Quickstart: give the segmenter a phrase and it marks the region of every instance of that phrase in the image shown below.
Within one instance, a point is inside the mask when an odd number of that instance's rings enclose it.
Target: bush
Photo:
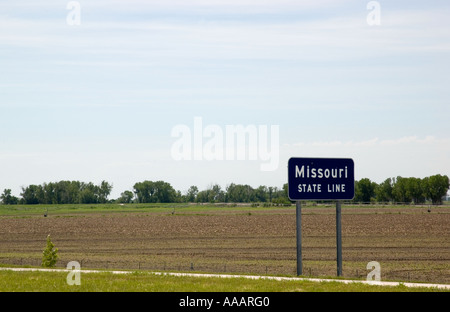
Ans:
[[[47,242],[46,247],[43,251],[42,264],[43,267],[49,267],[47,268],[55,267],[56,263],[58,259],[58,248],[53,249],[54,245],[51,241],[50,235],[48,235],[47,238]]]

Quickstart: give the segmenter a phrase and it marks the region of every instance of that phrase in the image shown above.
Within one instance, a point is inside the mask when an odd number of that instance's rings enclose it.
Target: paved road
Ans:
[[[397,286],[402,285],[408,287],[421,287],[443,289],[450,289],[450,284],[444,284],[420,283],[398,282],[377,281],[355,280],[333,279],[307,278],[293,277],[260,276],[250,275],[213,274],[193,273],[157,272],[150,272],[148,274],[177,276],[198,277],[240,278],[257,279],[265,279],[283,281],[281,280],[296,281],[330,282],[338,282],[347,284],[354,283],[360,283],[372,285],[391,286]],[[57,269],[35,268],[6,268],[2,267],[0,270],[22,271],[65,272],[73,271],[66,269]],[[116,271],[94,270],[87,270],[83,269],[79,272],[84,273],[95,273],[108,272],[114,274],[127,274],[135,272],[133,271]]]

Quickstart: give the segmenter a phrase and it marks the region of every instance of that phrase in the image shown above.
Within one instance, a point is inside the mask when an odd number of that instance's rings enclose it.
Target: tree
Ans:
[[[63,181],[59,183],[63,183],[65,185],[63,197],[63,203],[72,204],[81,202],[80,201],[80,194],[81,184],[83,184],[79,181]]]
[[[287,205],[293,203],[289,200],[288,195],[288,183],[285,183],[281,189],[280,189],[276,187],[272,188],[273,190],[272,199],[272,203]]]
[[[102,181],[99,187],[98,188],[99,202],[102,203],[106,203],[107,201],[107,199],[111,192],[113,187],[112,185],[105,181]]]
[[[407,178],[405,178],[398,176],[395,181],[392,192],[393,198],[395,202],[410,203],[411,203],[412,199],[411,194],[408,190],[408,183]]]
[[[172,203],[176,201],[177,194],[175,190],[171,185],[170,183],[162,181],[156,181],[155,184],[155,195],[154,193],[155,201],[152,202],[163,203]]]
[[[24,204],[36,204],[43,203],[44,200],[43,195],[44,194],[41,186],[35,185],[30,185],[26,188],[22,187],[22,194],[21,192],[22,199]]]
[[[45,249],[43,250],[42,265],[44,267],[54,267],[59,257],[57,253],[58,253],[58,248],[53,249],[54,245],[51,241],[50,235],[48,235],[47,238],[47,243]]]
[[[134,184],[134,190],[137,196],[140,203],[167,203],[176,202],[177,194],[175,190],[169,183],[162,181],[155,181],[157,182],[149,181],[139,182]]]
[[[392,187],[393,179],[389,178],[383,182],[376,187],[375,192],[376,200],[379,202],[388,202],[392,201],[392,193],[393,185]]]
[[[93,204],[98,203],[98,186],[96,186],[91,182],[87,183],[83,183],[81,184],[80,193],[80,198],[79,200],[81,204]]]
[[[228,185],[226,189],[227,201],[232,202],[250,202],[255,201],[254,189],[251,186],[247,185],[238,184],[230,183],[232,184]]]
[[[425,193],[424,184],[426,183],[423,183],[422,179],[418,178],[410,177],[412,178],[407,178],[407,188],[406,192],[408,197],[412,198],[414,204],[421,204],[425,203]]]
[[[11,194],[11,189],[5,189],[3,193],[0,197],[2,204],[7,205],[13,205],[18,204],[19,200],[18,198],[12,195]]]
[[[28,204],[80,204],[105,203],[109,200],[107,199],[112,189],[112,185],[105,181],[104,181],[99,185],[95,185],[91,182],[87,183],[76,181],[61,181],[57,182],[44,183],[41,185],[30,185],[27,187],[22,187],[22,191],[21,196],[22,196],[21,203]]]
[[[218,184],[215,184],[210,187],[210,202],[225,202],[226,198],[226,194],[225,193]]]
[[[150,188],[153,187],[149,184],[153,182],[147,181],[143,181],[145,182],[138,182],[133,186],[135,194],[136,194],[137,200],[140,203],[146,203],[150,202],[150,196],[152,195],[150,192]]]
[[[269,202],[272,202],[272,198],[274,193],[274,187],[270,186],[269,188],[268,186],[268,190]]]
[[[186,194],[186,198],[187,202],[195,202],[196,200],[197,194],[198,196],[199,191],[197,186],[190,186]]]
[[[427,185],[425,195],[427,198],[431,199],[432,203],[437,205],[438,204],[442,204],[442,199],[447,193],[449,189],[449,177],[445,175],[443,176],[439,174],[437,175],[431,176],[427,178],[425,184]]]
[[[133,197],[133,192],[132,192],[128,190],[122,192],[120,197],[117,201],[120,203],[132,203]]]
[[[375,191],[377,184],[369,179],[367,177],[355,182],[355,194],[354,201],[357,202],[364,202],[366,203],[371,201],[371,200],[375,195]]]
[[[283,184],[283,195],[285,199],[286,201],[287,199],[287,202],[291,203],[290,199],[289,201],[289,195],[288,197],[289,191],[288,183],[284,183],[286,184]]]
[[[261,185],[256,189],[254,190],[255,196],[255,200],[259,202],[267,202],[268,200],[268,188],[265,186]]]
[[[198,192],[198,193],[196,197],[196,202],[199,203],[205,203],[209,201],[208,199],[209,197],[209,190],[205,190]]]

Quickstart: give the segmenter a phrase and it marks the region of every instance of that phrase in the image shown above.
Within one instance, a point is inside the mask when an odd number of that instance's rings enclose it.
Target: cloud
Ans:
[[[416,50],[449,51],[450,33],[446,32],[449,23],[442,10],[433,8],[420,11],[401,9],[383,9],[383,18],[381,26],[375,29],[368,26],[365,18],[367,13],[365,6],[349,5],[350,1],[293,1],[289,0],[237,1],[206,0],[190,1],[136,1],[99,1],[82,3],[82,22],[80,27],[67,27],[65,18],[68,12],[63,5],[55,6],[54,2],[40,1],[44,3],[53,3],[52,13],[42,18],[40,12],[34,10],[34,14],[20,14],[21,8],[13,5],[3,5],[1,10],[12,13],[0,18],[0,41],[3,45],[59,48],[63,46],[85,50],[90,47],[94,52],[104,46],[103,52],[111,52],[119,47],[128,53],[139,48],[148,47],[153,54],[158,50],[166,54],[168,50],[179,55],[186,52],[189,57],[233,57],[308,59],[324,60],[349,59],[359,56],[378,56],[380,51],[385,54]],[[243,7],[249,10],[230,12],[231,18],[221,19],[216,8]],[[195,14],[185,8],[215,8],[217,14],[208,19],[208,10],[203,16]],[[248,16],[258,14],[258,8],[266,8],[269,14],[261,20],[256,20]],[[335,6],[342,7],[333,15],[325,14]],[[305,16],[304,10],[313,9],[315,13]],[[292,16],[292,9],[298,10],[298,16]],[[329,48],[337,49],[331,55]],[[184,49],[177,49],[182,42]],[[127,13],[129,9],[136,12]]]
[[[427,145],[446,146],[450,146],[450,138],[438,138],[434,136],[428,136],[421,138],[417,136],[407,136],[394,139],[385,139],[381,140],[377,137],[371,139],[360,141],[341,141],[337,140],[331,141],[300,142],[291,144],[286,144],[286,146],[304,147],[305,146],[328,147],[372,147],[379,146],[383,147],[405,145]]]
[[[294,144],[286,144],[282,146],[280,159],[285,159],[286,161],[291,157],[326,157],[331,158],[336,157],[349,158],[353,158],[355,163],[357,179],[367,177],[378,182],[390,177],[401,176],[406,176],[423,177],[435,174],[445,174],[450,175],[450,137],[422,136],[404,136],[392,139],[381,139],[376,137],[371,139],[358,141],[341,141],[337,140],[331,141],[298,142]]]
[[[346,0],[278,0],[165,0],[95,1],[79,0],[82,6],[81,26],[67,26],[67,0],[37,1],[14,0],[0,3],[0,65],[3,73],[0,86],[4,91],[0,108],[25,106],[46,107],[61,107],[58,137],[74,132],[68,126],[74,125],[115,136],[121,128],[108,120],[129,120],[119,125],[130,132],[144,129],[150,141],[164,124],[170,126],[175,118],[187,118],[198,111],[206,116],[219,116],[233,123],[259,119],[278,120],[283,128],[295,128],[295,137],[311,129],[310,140],[282,146],[281,152],[286,160],[291,156],[354,157],[361,177],[380,179],[397,175],[416,176],[450,172],[450,139],[423,135],[424,128],[435,134],[447,132],[448,94],[446,90],[448,55],[450,48],[449,20],[441,6],[415,2],[415,6],[383,3],[380,27],[369,27],[366,22],[366,2]],[[139,158],[108,152],[110,169],[100,160],[104,147],[94,146],[97,156],[82,151],[78,159],[67,155],[10,155],[8,161],[17,160],[17,166],[2,175],[8,185],[22,163],[38,163],[33,174],[38,183],[48,180],[46,171],[78,174],[88,180],[97,164],[105,168],[98,175],[119,170],[117,181],[127,174],[127,168],[135,169],[133,163],[148,167],[147,174],[182,176],[188,187],[194,175],[198,184],[211,182],[211,173],[221,167],[223,180],[253,179],[255,184],[281,185],[286,181],[282,159],[279,170],[269,176],[250,170],[247,163],[208,163],[198,163],[198,172],[164,163],[156,168],[146,163],[148,157]],[[24,110],[10,116],[1,128],[4,133],[12,132],[16,143],[29,148],[30,134],[45,133],[41,140],[52,146],[55,140],[55,112],[43,110],[34,114]],[[112,110],[105,116],[100,109],[79,115],[67,110],[68,106],[105,108],[113,106],[130,107],[134,102],[141,110]],[[338,135],[336,129],[350,127],[350,136]],[[81,142],[92,140],[86,131],[78,135]],[[422,135],[404,136],[406,129]],[[139,181],[134,170],[129,179]],[[17,181],[27,183],[25,173]],[[5,151],[18,152],[5,144]],[[354,136],[353,124],[359,130]],[[348,118],[340,123],[340,116]]]

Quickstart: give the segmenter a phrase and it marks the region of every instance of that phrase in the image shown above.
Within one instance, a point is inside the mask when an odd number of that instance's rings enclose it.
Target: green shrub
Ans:
[[[56,263],[58,259],[58,248],[54,249],[54,245],[51,241],[50,235],[48,235],[47,238],[47,242],[46,247],[43,251],[42,264],[43,267],[49,267],[47,268],[55,267]]]

